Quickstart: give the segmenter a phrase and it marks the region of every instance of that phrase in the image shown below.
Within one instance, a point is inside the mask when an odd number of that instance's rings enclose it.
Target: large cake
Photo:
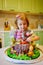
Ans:
[[[24,60],[30,60],[38,58],[40,56],[40,52],[38,48],[37,48],[35,43],[33,42],[30,43],[25,41],[19,41],[21,40],[17,41],[16,40],[15,44],[13,44],[9,47],[11,48],[8,48],[6,52],[7,56],[13,59]]]

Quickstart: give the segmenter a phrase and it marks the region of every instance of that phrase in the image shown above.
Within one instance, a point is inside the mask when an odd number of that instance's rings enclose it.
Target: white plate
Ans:
[[[29,64],[27,63],[31,64],[39,62],[43,60],[43,52],[41,51],[40,50],[40,55],[37,59],[31,60],[21,60],[13,59],[7,56],[5,52],[8,48],[9,48],[11,47],[7,47],[6,49],[5,47],[4,54],[5,59],[13,63],[19,63],[26,64],[24,63]]]

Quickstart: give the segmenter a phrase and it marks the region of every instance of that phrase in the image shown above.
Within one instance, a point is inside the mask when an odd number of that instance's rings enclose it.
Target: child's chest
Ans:
[[[17,37],[27,37],[31,34],[29,32],[25,32],[17,31]],[[28,33],[28,34],[27,35],[27,33]]]

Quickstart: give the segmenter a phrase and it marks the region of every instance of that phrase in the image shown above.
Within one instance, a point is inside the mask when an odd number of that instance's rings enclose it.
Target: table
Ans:
[[[43,60],[40,62],[32,64],[18,64],[12,63],[6,60],[4,56],[4,49],[6,48],[0,48],[0,65],[43,65]],[[40,45],[39,47],[43,50],[43,46]]]

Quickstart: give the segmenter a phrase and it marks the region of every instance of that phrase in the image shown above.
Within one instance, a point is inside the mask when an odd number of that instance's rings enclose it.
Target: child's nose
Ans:
[[[24,28],[24,25],[22,25],[22,28]]]

